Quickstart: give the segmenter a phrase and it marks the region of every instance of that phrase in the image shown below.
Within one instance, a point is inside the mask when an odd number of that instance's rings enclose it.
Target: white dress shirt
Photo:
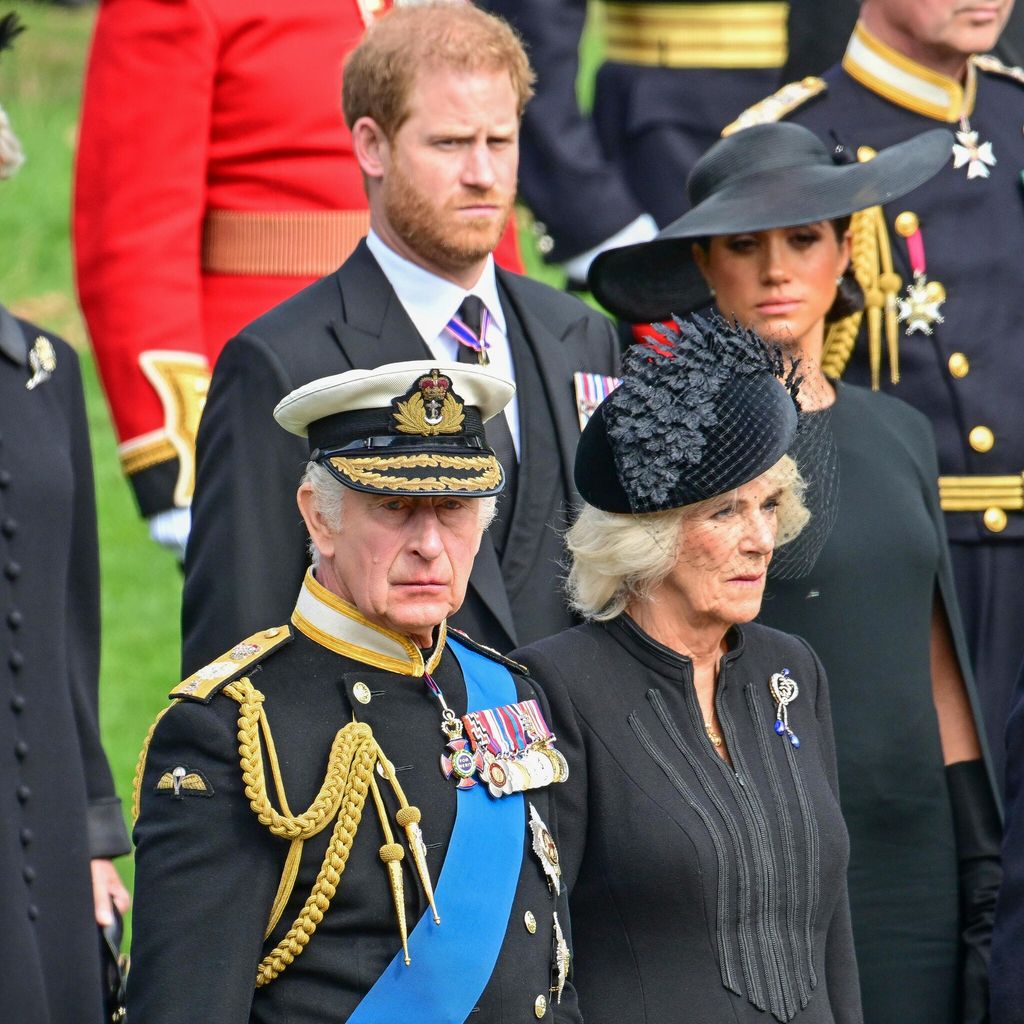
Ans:
[[[489,369],[496,374],[515,382],[515,373],[508,337],[507,324],[499,297],[493,257],[489,255],[479,280],[469,291],[411,262],[388,247],[374,231],[370,230],[367,237],[367,245],[421,337],[439,363],[449,365],[457,363],[459,343],[445,328],[469,293],[478,296],[488,311],[489,321],[485,339],[488,344]],[[518,398],[514,397],[504,411],[518,458],[521,452]]]

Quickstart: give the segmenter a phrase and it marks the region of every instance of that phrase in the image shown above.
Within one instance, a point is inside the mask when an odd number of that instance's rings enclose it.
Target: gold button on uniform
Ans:
[[[869,146],[863,145],[858,147],[857,154],[858,161],[863,163],[872,160],[877,155],[877,151]]]
[[[919,220],[916,214],[910,211],[904,211],[897,216],[895,220],[894,225],[898,233],[904,237],[909,237],[915,233],[919,227]]]
[[[273,628],[265,630],[264,634],[265,638],[271,639],[277,636],[280,632],[279,628]]]
[[[524,916],[524,924],[527,930],[531,934],[535,934],[537,930],[537,922],[533,913],[528,910]]]
[[[948,368],[950,373],[954,378],[961,379],[967,376],[970,370],[970,366],[969,361],[965,354],[960,352],[953,352],[949,358],[948,363]]]
[[[1008,519],[1006,512],[1002,509],[997,507],[990,507],[983,513],[983,520],[984,524],[989,531],[995,533],[1001,532],[1007,527]]]
[[[357,701],[365,705],[370,703],[372,698],[370,690],[366,683],[359,680],[353,687],[353,695]]]
[[[969,443],[973,450],[980,453],[985,453],[991,450],[994,444],[994,435],[991,429],[984,425],[980,425],[973,428],[970,432],[968,436]]]
[[[537,996],[534,1006],[534,1013],[537,1019],[543,1019],[547,1009],[547,998],[542,994]]]

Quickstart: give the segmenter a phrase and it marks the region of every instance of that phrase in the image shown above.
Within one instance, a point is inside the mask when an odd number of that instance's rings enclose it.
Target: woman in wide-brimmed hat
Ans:
[[[925,417],[892,397],[828,380],[820,370],[827,323],[850,312],[862,297],[848,269],[850,253],[849,216],[857,210],[896,198],[925,181],[949,159],[949,135],[938,129],[881,152],[869,162],[837,164],[816,135],[785,122],[755,127],[718,142],[698,163],[688,185],[693,208],[649,244],[608,252],[593,266],[593,290],[615,313],[634,321],[658,320],[714,301],[723,314],[778,342],[801,360],[811,406],[830,421],[838,451],[840,489],[835,526],[810,575],[795,581],[770,580],[760,621],[806,637],[822,658],[831,682],[843,810],[851,834],[850,898],[866,1020],[880,1024],[958,1024],[986,1020],[987,957],[998,868],[999,819],[981,743],[977,704],[962,634],[936,487],[936,453]],[[814,466],[800,466],[813,483]]]
[[[803,482],[789,453],[799,432],[798,376],[776,348],[720,319],[693,318],[667,327],[662,337],[625,354],[623,383],[598,407],[582,434],[575,462],[575,481],[585,504],[567,539],[573,559],[568,592],[586,624],[518,651],[558,709],[559,735],[572,772],[559,795],[562,879],[570,888],[576,984],[584,1019],[593,1024],[711,1024],[794,1020],[802,1024],[858,1024],[862,1019],[846,892],[847,835],[840,812],[826,678],[816,657],[804,641],[755,624],[769,563],[802,547],[808,535]]]

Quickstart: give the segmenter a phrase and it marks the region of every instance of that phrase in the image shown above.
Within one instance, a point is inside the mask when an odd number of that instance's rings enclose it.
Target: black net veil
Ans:
[[[625,353],[622,385],[607,399],[604,419],[617,477],[634,514],[707,505],[714,517],[740,496],[740,487],[766,474],[784,486],[774,550],[768,570],[769,577],[792,580],[810,573],[835,523],[838,507],[838,462],[827,383],[807,361],[794,359],[784,348],[718,316],[690,316],[654,326],[651,335]],[[791,466],[781,461],[789,455],[803,481],[794,481]],[[693,550],[689,557],[711,557]]]

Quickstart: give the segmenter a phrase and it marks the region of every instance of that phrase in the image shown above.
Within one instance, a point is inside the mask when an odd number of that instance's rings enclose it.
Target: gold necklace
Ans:
[[[704,724],[705,731],[709,739],[716,748],[722,747],[723,742],[723,738],[714,728],[713,723],[709,721]]]

